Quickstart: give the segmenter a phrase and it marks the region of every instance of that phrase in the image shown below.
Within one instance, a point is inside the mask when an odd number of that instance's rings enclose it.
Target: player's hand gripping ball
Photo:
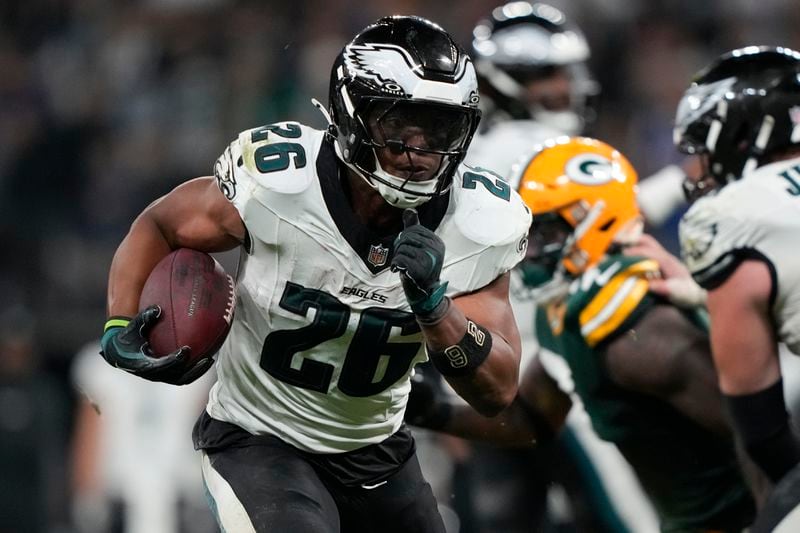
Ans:
[[[101,343],[103,356],[109,363],[146,379],[176,384],[184,384],[195,380],[213,365],[213,357],[222,344],[231,327],[235,298],[233,280],[210,255],[186,248],[173,251],[156,266],[146,282],[140,298],[140,313],[131,320],[118,316],[109,321]]]

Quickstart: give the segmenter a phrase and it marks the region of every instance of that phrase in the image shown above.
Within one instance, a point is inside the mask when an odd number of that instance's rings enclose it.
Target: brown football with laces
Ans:
[[[190,360],[195,361],[210,356],[218,351],[230,330],[235,304],[234,280],[213,257],[206,253],[186,248],[180,248],[172,252],[159,262],[148,277],[142,292],[139,303],[140,311],[152,305],[161,306],[161,317],[147,334],[154,356],[165,356],[184,346],[191,347]]]

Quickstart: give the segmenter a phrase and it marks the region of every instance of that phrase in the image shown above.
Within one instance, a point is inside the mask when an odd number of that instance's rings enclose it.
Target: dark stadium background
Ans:
[[[330,63],[343,44],[360,28],[386,14],[419,14],[438,22],[468,47],[473,24],[497,5],[495,1],[351,0],[234,1],[218,0],[6,0],[0,3],[0,245],[0,384],[18,378],[8,342],[23,342],[33,359],[25,378],[54,383],[60,428],[52,433],[59,451],[68,448],[74,397],[67,378],[70,363],[78,347],[99,335],[103,326],[106,273],[114,250],[135,215],[153,199],[188,178],[209,174],[215,158],[241,129],[290,118],[321,127],[323,119],[308,101],[313,96],[326,103]],[[769,44],[800,48],[800,8],[795,0],[672,0],[576,0],[550,3],[563,8],[584,31],[592,47],[591,70],[603,88],[598,103],[598,118],[589,131],[625,152],[643,176],[679,159],[671,143],[671,123],[675,106],[692,73],[723,51],[749,44]],[[18,464],[12,431],[5,431],[12,407],[0,393],[0,469]],[[53,515],[63,523],[68,494],[56,494]],[[674,242],[675,218],[657,231],[667,244]],[[14,488],[0,482],[0,503]],[[64,476],[64,467],[46,471],[48,477]],[[52,463],[63,466],[65,459],[56,450]]]

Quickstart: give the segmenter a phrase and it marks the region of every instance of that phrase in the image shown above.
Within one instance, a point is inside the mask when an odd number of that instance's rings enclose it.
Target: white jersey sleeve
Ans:
[[[486,285],[510,270],[522,260],[526,251],[528,233],[531,222],[531,213],[515,190],[504,180],[490,172],[462,165],[454,179],[451,211],[453,216],[446,217],[441,228],[437,231],[446,243],[447,250],[442,278],[447,280],[456,293],[465,293]]]
[[[762,166],[743,178],[722,188],[717,194],[699,199],[682,218],[679,229],[683,258],[694,278],[703,288],[712,289],[723,283],[736,269],[741,262],[748,259],[760,260],[768,265],[773,279],[772,304],[781,339],[796,353],[800,353],[800,256],[796,249],[800,226],[800,158]]]
[[[322,133],[295,122],[283,122],[244,131],[232,142],[215,163],[214,172],[220,189],[238,210],[250,234],[268,243],[275,243],[278,217],[274,204],[287,195],[297,194],[306,189],[315,177],[314,163],[322,137]]]
[[[685,206],[686,202],[681,185],[686,176],[684,171],[678,165],[669,165],[650,175],[639,180],[637,199],[640,208],[648,223],[659,226],[665,223],[669,217],[673,215],[679,207]]]

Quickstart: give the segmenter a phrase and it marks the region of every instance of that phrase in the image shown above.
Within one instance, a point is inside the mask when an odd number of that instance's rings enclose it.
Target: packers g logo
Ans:
[[[569,160],[565,166],[565,172],[568,178],[573,181],[582,185],[593,186],[602,185],[616,179],[619,171],[610,160],[597,154],[580,154]]]

